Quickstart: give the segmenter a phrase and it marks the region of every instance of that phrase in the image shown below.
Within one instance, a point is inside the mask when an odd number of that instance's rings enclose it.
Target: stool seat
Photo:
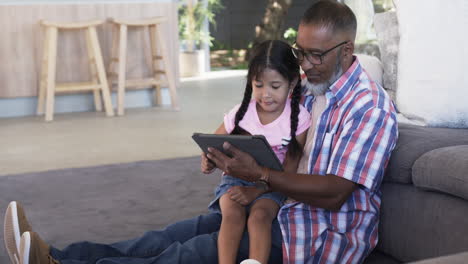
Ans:
[[[166,17],[162,16],[149,18],[129,21],[129,20],[110,18],[108,20],[113,26],[113,40],[109,70],[109,77],[117,77],[117,80],[111,80],[111,84],[115,81],[117,85],[117,115],[124,115],[124,96],[126,88],[131,88],[140,87],[144,88],[155,87],[155,98],[156,104],[162,104],[161,85],[168,84],[172,108],[179,111],[178,95],[177,97],[176,84],[175,77],[170,60],[165,36],[162,31],[163,22],[167,21]],[[150,34],[151,62],[152,74],[151,78],[131,79],[126,78],[128,30],[135,27],[140,27]],[[113,66],[117,66],[117,71],[114,71]]]
[[[82,29],[103,24],[105,22],[101,20],[84,21],[80,22],[75,22],[69,23],[71,22],[66,23],[62,22],[55,22],[43,20],[42,21],[41,19],[40,24],[47,27],[55,27],[61,29]]]
[[[111,18],[108,19],[109,22],[112,23],[130,26],[148,26],[158,24],[167,21],[167,18],[163,16],[159,16],[157,17],[149,18],[145,19],[135,20],[126,20]]]

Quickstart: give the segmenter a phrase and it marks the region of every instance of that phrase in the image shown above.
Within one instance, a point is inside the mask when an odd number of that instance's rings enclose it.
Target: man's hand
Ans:
[[[228,190],[228,194],[230,195],[231,200],[232,200],[244,206],[248,205],[260,195],[264,192],[254,186],[233,186]]]
[[[201,156],[201,171],[206,174],[208,174],[212,173],[215,169],[216,168],[214,163],[210,161],[207,157],[205,153],[202,153]]]
[[[220,151],[214,148],[208,148],[208,152],[207,156],[216,166],[227,174],[250,182],[253,182],[259,179],[261,176],[262,169],[254,159],[247,153],[243,152],[229,144],[226,141],[223,145],[224,150],[232,156],[229,157]]]

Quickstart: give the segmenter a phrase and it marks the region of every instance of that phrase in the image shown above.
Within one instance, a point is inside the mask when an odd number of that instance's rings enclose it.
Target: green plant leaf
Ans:
[[[188,49],[194,49],[205,43],[212,45],[213,37],[211,37],[210,33],[204,30],[204,25],[205,19],[214,26],[216,26],[215,19],[216,12],[225,7],[221,4],[221,0],[209,0],[205,7],[202,1],[197,1],[190,9],[187,5],[185,1],[180,0],[178,13],[179,15],[179,37],[184,46],[189,46]]]

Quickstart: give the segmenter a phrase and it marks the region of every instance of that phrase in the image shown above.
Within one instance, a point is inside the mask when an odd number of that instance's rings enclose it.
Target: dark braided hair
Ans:
[[[285,42],[278,40],[270,40],[260,43],[255,49],[249,63],[246,86],[244,93],[244,97],[240,106],[235,116],[234,128],[231,134],[243,134],[248,133],[238,125],[243,118],[248,108],[252,95],[252,82],[256,76],[261,75],[265,69],[270,69],[275,70],[285,78],[290,83],[297,81],[296,85],[291,94],[291,135],[291,141],[289,142],[287,156],[298,157],[302,151],[296,138],[297,124],[298,126],[299,105],[301,97],[301,90],[299,66],[295,57],[293,56],[290,45]]]

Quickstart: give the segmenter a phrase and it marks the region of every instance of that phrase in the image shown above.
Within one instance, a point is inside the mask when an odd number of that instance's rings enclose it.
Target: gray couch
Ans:
[[[374,251],[366,260],[365,264],[405,263],[410,262],[427,263],[468,263],[468,129],[434,128],[399,124],[399,140],[388,165],[382,186],[382,200],[379,233],[379,243]],[[359,55],[362,65],[375,81],[382,85],[394,100],[398,91],[398,75],[404,70],[398,62],[402,55],[399,51],[401,47],[400,32],[411,32],[406,28],[400,27],[397,15],[400,1],[396,1],[397,11],[376,14],[374,21],[381,56],[379,60],[374,57]],[[426,23],[420,23],[421,29],[426,29]],[[399,121],[408,122],[404,117],[399,116]],[[415,33],[416,28],[413,24],[411,33]],[[418,13],[424,14],[422,5]],[[403,16],[408,19],[407,12],[402,12]],[[410,45],[405,41],[406,48]]]
[[[399,129],[399,140],[388,165],[382,189],[381,219],[379,229],[379,242],[376,249],[366,260],[365,264],[382,263],[404,263],[414,261],[421,263],[468,263],[468,129],[432,128],[400,124]]]

